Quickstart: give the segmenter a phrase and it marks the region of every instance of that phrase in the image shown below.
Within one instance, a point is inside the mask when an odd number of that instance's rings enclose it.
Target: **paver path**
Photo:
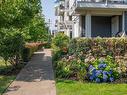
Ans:
[[[10,86],[7,91],[4,95],[56,95],[56,93],[54,77],[52,65],[52,63],[51,50],[47,49],[43,50],[45,51],[36,52],[32,59],[31,60],[19,74],[16,79]]]

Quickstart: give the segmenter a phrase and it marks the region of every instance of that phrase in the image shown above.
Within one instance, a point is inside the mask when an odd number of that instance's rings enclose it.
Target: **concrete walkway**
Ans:
[[[32,59],[31,60],[19,74],[16,79],[10,86],[4,95],[56,95],[56,93],[54,77],[52,65],[52,63],[51,50],[47,49],[43,50],[45,51],[36,52]]]

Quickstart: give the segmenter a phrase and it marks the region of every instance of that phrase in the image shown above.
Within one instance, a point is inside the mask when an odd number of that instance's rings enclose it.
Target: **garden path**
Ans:
[[[49,49],[45,49],[44,51],[40,51],[36,52],[35,53],[30,62],[25,66],[23,70],[21,70],[21,71],[14,82],[11,84],[7,90],[4,95],[56,95],[56,93],[54,77],[52,62],[51,50]]]

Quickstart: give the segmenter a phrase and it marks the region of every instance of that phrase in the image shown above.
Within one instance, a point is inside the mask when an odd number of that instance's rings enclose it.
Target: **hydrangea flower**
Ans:
[[[103,82],[107,82],[108,78],[109,77],[105,74],[103,74]]]
[[[94,78],[94,76],[90,76],[90,77],[91,82]]]
[[[109,75],[113,74],[113,71],[111,69],[108,73]]]
[[[106,68],[107,64],[99,64],[98,67],[99,69],[103,69]]]
[[[115,78],[111,77],[109,78],[110,82],[113,82],[115,80],[113,79]]]
[[[95,65],[90,65],[88,69],[89,75],[89,79],[92,81],[94,81],[98,83],[103,82],[112,82],[116,79],[113,77],[113,69],[112,68],[108,69],[110,70],[106,69],[107,65],[104,61],[101,61],[99,65],[98,63],[97,67],[96,65],[94,66]],[[96,68],[95,69],[95,67],[96,67]]]
[[[102,70],[96,70],[96,77],[97,77],[102,74]]]
[[[107,75],[109,73],[107,71],[103,71],[103,74]]]
[[[89,67],[89,71],[91,71],[94,67],[91,65]]]
[[[96,78],[95,82],[96,81],[98,83],[102,82],[101,81],[100,78]]]

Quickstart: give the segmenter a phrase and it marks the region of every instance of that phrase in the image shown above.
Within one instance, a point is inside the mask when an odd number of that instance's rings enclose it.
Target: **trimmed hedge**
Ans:
[[[122,83],[126,81],[123,79],[127,77],[127,38],[101,38],[97,37],[99,38],[77,38],[73,39],[66,45],[67,47],[66,53],[64,53],[64,54],[57,50],[58,49],[52,48],[57,51],[59,52],[54,53],[55,58],[54,62],[56,77],[59,78],[69,79],[82,81],[89,80],[87,81],[100,82],[112,82],[117,81]],[[62,40],[61,43],[59,44],[62,44]],[[92,69],[91,67],[92,65]]]
[[[99,38],[82,38],[72,39],[70,43],[69,50],[69,55],[74,55],[78,57],[88,63],[89,62],[94,58],[106,58],[108,56],[114,57],[113,58],[118,65],[119,63],[120,71],[121,72],[127,72],[127,63],[126,65],[127,61],[127,38],[101,38],[97,37]]]
[[[69,53],[72,54],[77,54],[83,52],[85,54],[91,54],[93,56],[97,57],[101,57],[109,55],[114,57],[119,56],[125,56],[126,53],[127,55],[127,39],[125,38],[77,38],[79,39],[75,39],[71,40],[69,48]]]
[[[28,62],[30,58],[31,58],[35,51],[36,52],[38,50],[40,50],[43,46],[45,44],[41,43],[26,43],[22,53],[22,58],[24,62]]]

